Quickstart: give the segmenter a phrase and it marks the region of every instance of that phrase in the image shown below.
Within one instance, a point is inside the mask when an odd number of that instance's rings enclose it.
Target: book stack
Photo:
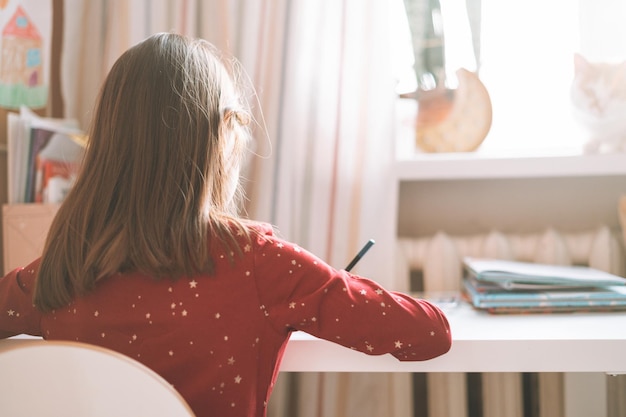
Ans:
[[[84,148],[84,135],[77,127],[77,123],[72,120],[40,117],[25,107],[21,107],[20,113],[8,113],[7,121],[8,202],[12,204],[21,203],[60,203],[72,185],[81,160]]]
[[[612,311],[626,310],[626,278],[585,266],[564,266],[466,257],[463,261],[464,268],[463,289],[464,294],[474,307],[492,313],[514,313]]]

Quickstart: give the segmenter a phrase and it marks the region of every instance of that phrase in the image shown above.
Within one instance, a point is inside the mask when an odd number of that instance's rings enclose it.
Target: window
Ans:
[[[481,152],[501,152],[538,149],[547,153],[579,152],[587,136],[572,114],[569,91],[574,72],[574,53],[579,52],[592,61],[626,61],[626,2],[620,0],[404,0],[409,11],[409,2],[416,1],[425,7],[439,2],[441,14],[439,24],[437,15],[433,20],[435,28],[440,25],[445,36],[445,53],[446,73],[452,73],[459,65],[474,70],[478,67],[480,77],[490,93],[493,109],[493,120],[491,130],[480,148]],[[479,54],[468,55],[471,45],[467,10],[473,4],[478,5],[480,34],[479,39]],[[412,84],[404,79],[402,85]]]

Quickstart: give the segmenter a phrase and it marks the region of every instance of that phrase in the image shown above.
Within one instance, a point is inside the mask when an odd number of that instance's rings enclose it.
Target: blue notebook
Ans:
[[[482,309],[506,308],[529,309],[559,309],[563,308],[580,310],[599,309],[626,309],[626,286],[580,288],[575,290],[569,289],[523,290],[505,290],[496,286],[483,285],[478,281],[468,277],[463,280],[464,290],[473,306]]]
[[[464,294],[475,308],[485,310],[492,313],[581,312],[596,311],[626,311],[626,279],[594,268],[579,266],[564,266],[528,263],[523,262],[472,258],[464,258],[465,275],[463,281]]]

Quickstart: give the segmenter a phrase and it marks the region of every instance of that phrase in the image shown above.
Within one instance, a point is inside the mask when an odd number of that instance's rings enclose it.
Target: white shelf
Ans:
[[[520,178],[543,178],[597,176],[626,176],[626,153],[587,155],[575,154],[535,155],[529,154],[520,156],[512,155],[487,155],[478,153],[413,154],[399,158],[396,162],[396,178],[401,181],[446,180],[481,179]]]

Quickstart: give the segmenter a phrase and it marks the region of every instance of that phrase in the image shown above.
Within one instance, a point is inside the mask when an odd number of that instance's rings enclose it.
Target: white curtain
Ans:
[[[257,93],[251,97],[256,121],[254,153],[245,171],[248,201],[247,216],[275,224],[283,236],[314,252],[338,268],[343,268],[366,241],[372,237],[378,243],[353,271],[372,278],[391,288],[395,242],[390,242],[387,231],[395,228],[391,212],[395,186],[392,178],[394,101],[393,58],[389,14],[395,2],[382,0],[65,0],[65,37],[62,67],[66,117],[75,117],[86,128],[98,88],[111,65],[124,50],[152,33],[163,31],[172,31],[205,38],[240,61]],[[281,375],[270,405],[270,416],[409,416],[412,408],[410,378],[407,374],[321,374]]]

